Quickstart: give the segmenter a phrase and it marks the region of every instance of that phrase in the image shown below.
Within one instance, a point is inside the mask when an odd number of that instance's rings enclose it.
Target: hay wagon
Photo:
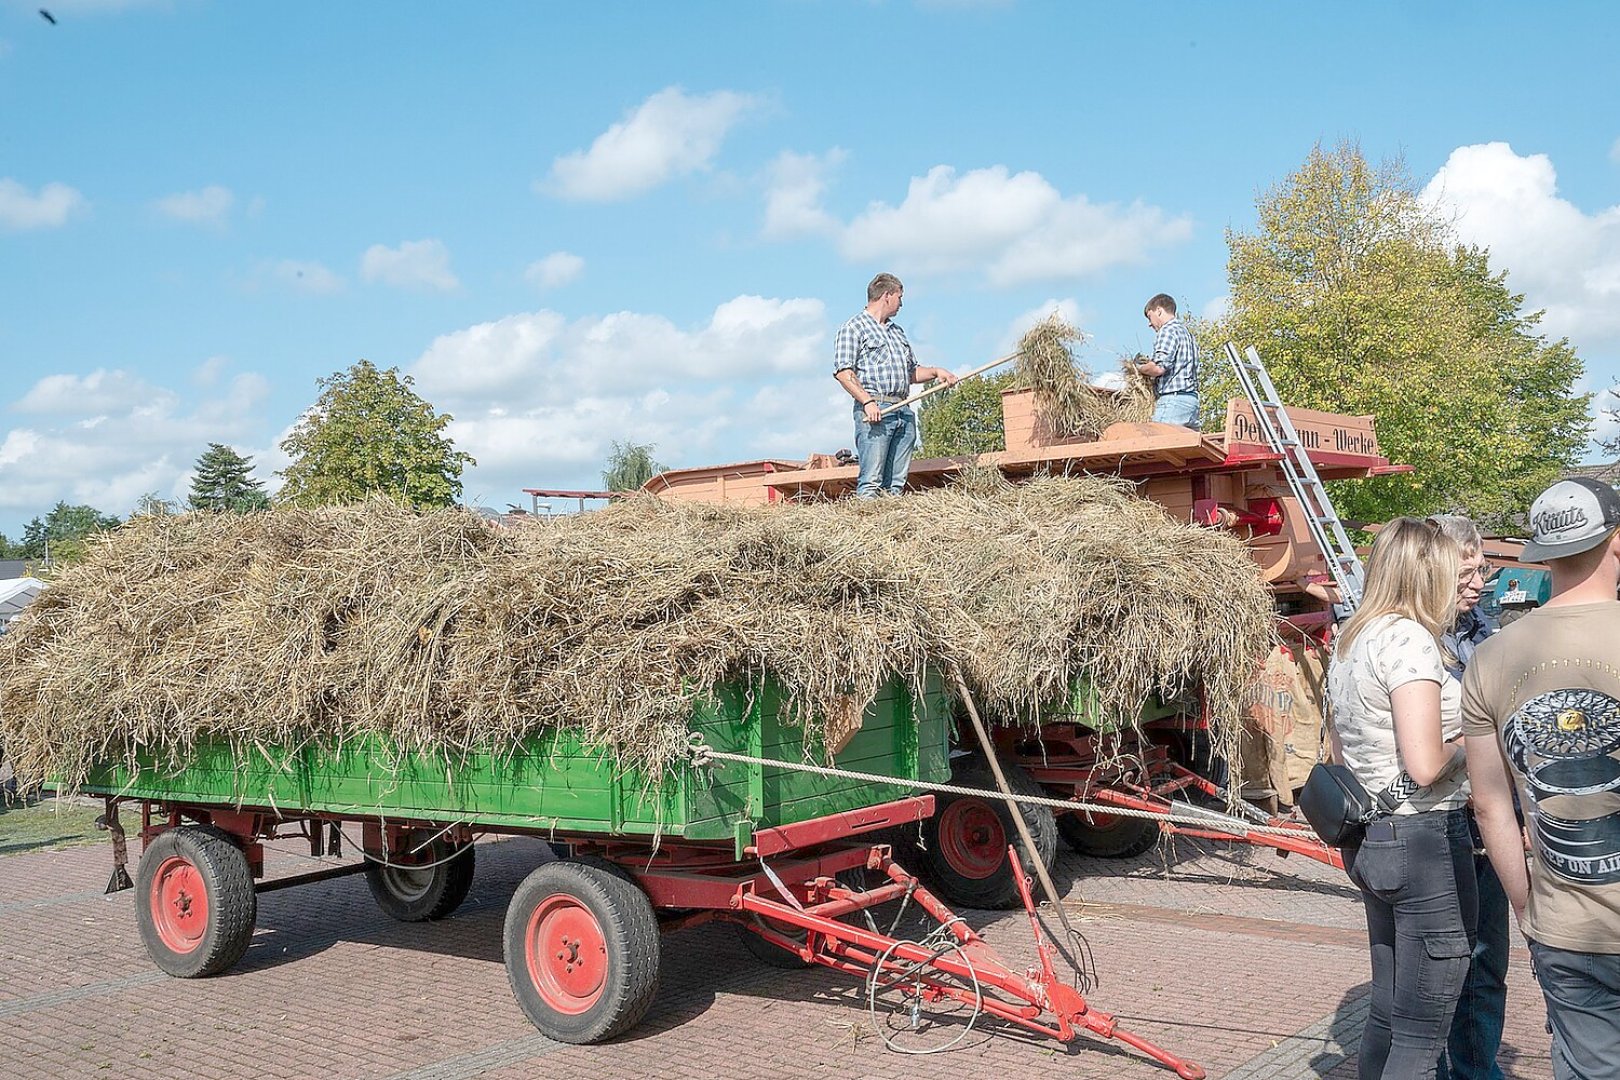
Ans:
[[[243,957],[254,934],[258,893],[362,871],[383,913],[408,923],[448,917],[469,893],[480,835],[544,837],[559,857],[536,866],[510,900],[504,924],[504,963],[518,1006],[545,1036],[573,1044],[617,1037],[638,1023],[657,993],[663,933],[714,919],[734,923],[750,951],[770,965],[794,967],[818,964],[863,978],[875,1015],[882,1003],[902,1029],[930,1009],[952,1006],[1067,1042],[1083,1031],[1131,1044],[1183,1077],[1202,1077],[1202,1069],[1124,1030],[1054,972],[1054,945],[1043,938],[1026,878],[1013,882],[1030,914],[1040,964],[1020,973],[903,868],[873,834],[930,819],[934,800],[914,786],[949,778],[949,700],[932,686],[919,695],[897,681],[886,687],[830,761],[835,770],[891,778],[882,784],[797,765],[827,758],[785,714],[774,687],[730,688],[696,706],[689,725],[694,759],[658,779],[619,769],[564,728],[550,731],[512,752],[444,758],[362,741],[336,747],[249,747],[243,755],[223,743],[197,745],[183,760],[140,759],[97,769],[81,790],[106,797],[114,836],[115,878],[133,885],[140,936],[155,965],[174,977],[201,977],[224,971]],[[358,846],[365,860],[287,878],[264,880],[264,840],[303,837],[316,857]],[[895,901],[918,907],[938,924],[919,941],[879,931],[872,909]],[[119,805],[138,807],[143,850],[133,882],[125,872]]]
[[[1332,619],[1326,603],[1311,598],[1302,587],[1307,576],[1327,576],[1326,560],[1312,542],[1303,510],[1289,491],[1278,453],[1265,444],[1250,401],[1229,401],[1223,432],[1214,434],[1154,423],[1116,423],[1094,438],[1056,438],[1040,415],[1033,390],[1009,389],[1001,394],[1006,449],[969,458],[914,460],[909,485],[920,490],[944,484],[970,464],[993,467],[1014,481],[1048,473],[1117,475],[1135,482],[1141,495],[1183,520],[1238,534],[1273,591],[1288,682],[1272,698],[1307,697],[1302,656],[1318,655]],[[1019,807],[1043,860],[1052,863],[1059,839],[1081,854],[1111,858],[1138,855],[1168,833],[1226,842],[1246,842],[1342,867],[1341,856],[1302,824],[1244,803],[1239,810],[1257,830],[1235,833],[1228,822],[1206,828],[1162,817],[1196,794],[1222,800],[1226,792],[1208,776],[1208,718],[1196,693],[1180,702],[1150,702],[1138,718],[1104,717],[1093,707],[1088,687],[1075,685],[1068,701],[1053,704],[1037,732],[1005,726],[996,731],[997,751],[1013,788],[1021,794],[1071,799],[1094,808],[1053,815],[1052,808],[1027,804]],[[1014,830],[1010,806],[993,798],[946,794],[925,830],[923,850],[915,852],[938,890],[952,902],[981,907],[1016,907],[1020,900],[1005,859]],[[804,461],[766,460],[664,472],[645,486],[662,497],[710,503],[774,503],[849,496],[859,469],[825,454]],[[1403,471],[1379,451],[1372,418],[1289,408],[1314,469],[1325,479],[1363,478]],[[1288,710],[1261,703],[1247,719],[1260,750],[1279,754],[1290,737]],[[985,789],[994,787],[982,754],[956,754],[954,783]],[[1246,796],[1289,802],[1286,782],[1264,774],[1233,778]],[[1317,750],[1314,733],[1300,732],[1306,754]],[[1108,814],[1097,806],[1110,805],[1132,813]]]

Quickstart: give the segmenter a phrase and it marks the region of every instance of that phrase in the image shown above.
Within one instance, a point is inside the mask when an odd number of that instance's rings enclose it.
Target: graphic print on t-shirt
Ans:
[[[1616,804],[1610,794],[1620,792],[1620,700],[1591,689],[1561,689],[1537,695],[1514,712],[1503,729],[1504,744],[1516,768],[1525,776],[1530,798],[1537,808],[1533,818],[1539,853],[1550,873],[1571,882],[1594,885],[1620,883],[1620,811],[1599,812]],[[1561,816],[1594,796],[1602,800],[1588,819]],[[1560,817],[1547,813],[1546,800],[1559,799]]]

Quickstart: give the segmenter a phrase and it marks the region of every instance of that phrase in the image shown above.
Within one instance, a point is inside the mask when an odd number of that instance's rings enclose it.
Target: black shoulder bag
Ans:
[[[1380,816],[1393,814],[1415,787],[1404,770],[1384,789],[1375,796],[1371,795],[1346,765],[1320,762],[1314,765],[1299,796],[1298,805],[1305,818],[1325,843],[1337,847],[1358,843],[1367,825]]]

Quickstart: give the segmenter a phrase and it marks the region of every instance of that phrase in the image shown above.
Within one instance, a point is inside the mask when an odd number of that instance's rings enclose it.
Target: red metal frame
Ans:
[[[1192,788],[1217,799],[1224,794],[1212,782],[1171,760],[1168,747],[1158,742],[1142,742],[1118,735],[1079,734],[1074,724],[1049,724],[1041,728],[1041,745],[1034,754],[1025,749],[1013,754],[1014,760],[1056,797],[1162,814],[1175,810],[1169,796]],[[1270,815],[1254,824],[1289,830],[1290,835],[1261,832],[1237,834],[1166,821],[1157,823],[1164,834],[1269,847],[1285,856],[1295,853],[1343,870],[1342,854],[1322,841],[1306,824]],[[1129,753],[1121,753],[1132,742]]]
[[[666,915],[660,922],[666,931],[717,918],[729,919],[809,962],[864,977],[875,968],[906,973],[910,985],[922,985],[929,1000],[974,1000],[964,984],[976,977],[984,992],[981,1006],[986,1013],[1032,1032],[1070,1043],[1081,1030],[1127,1043],[1188,1080],[1205,1077],[1203,1069],[1120,1027],[1112,1015],[1092,1008],[1081,992],[1057,979],[1025,876],[1016,857],[1009,858],[1036,941],[1040,967],[1017,973],[970,927],[891,858],[889,848],[848,840],[852,834],[925,818],[933,812],[933,796],[919,796],[758,833],[756,861],[737,863],[728,844],[664,843],[653,849],[646,841],[596,836],[567,837],[573,854],[601,855],[617,864]],[[245,850],[261,852],[254,876],[262,875],[262,839],[299,835],[309,840],[313,852],[322,845],[322,827],[333,820],[361,822],[367,847],[394,851],[402,834],[412,829],[443,827],[436,823],[142,801],[143,842],[188,821],[214,825]],[[841,919],[903,897],[915,902],[946,929],[958,946],[940,954]],[[561,969],[546,968],[551,979],[582,1003],[590,1000],[594,981],[568,965],[572,941],[589,937],[573,910],[558,909],[549,956],[564,955]],[[858,868],[881,871],[889,881],[862,892],[838,882],[838,873]],[[278,888],[355,871],[353,867],[335,867],[265,884]],[[550,836],[543,830],[494,828],[490,832]],[[788,938],[781,929],[804,931],[802,939]],[[918,964],[941,974],[917,973]],[[455,840],[466,827],[446,831]]]
[[[1071,1043],[1081,1029],[1126,1043],[1188,1080],[1204,1078],[1204,1069],[1118,1026],[1115,1016],[1092,1008],[1079,990],[1060,981],[1053,970],[1050,946],[1044,941],[1026,875],[1014,871],[1035,938],[1040,967],[1021,974],[1010,969],[990,945],[913,877],[888,857],[885,848],[872,849],[866,865],[884,872],[891,882],[867,892],[853,891],[826,877],[808,882],[805,896],[776,901],[754,888],[742,888],[738,895],[741,912],[761,917],[743,923],[749,930],[806,961],[865,978],[877,967],[916,979],[914,964],[936,970],[954,981],[923,975],[919,979],[931,1000],[948,998],[972,1004],[975,997],[962,984],[976,981],[983,988],[982,1007],[986,1013],[1040,1035]],[[839,919],[845,915],[876,906],[906,894],[951,933],[960,952],[930,950]],[[803,942],[772,930],[772,923],[805,930]],[[1020,867],[1015,852],[1009,848],[1007,866]]]

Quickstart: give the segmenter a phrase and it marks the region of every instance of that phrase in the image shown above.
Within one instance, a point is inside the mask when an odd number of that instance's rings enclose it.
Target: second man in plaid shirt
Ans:
[[[1198,374],[1198,352],[1195,340],[1186,326],[1177,317],[1177,305],[1172,297],[1161,293],[1149,299],[1143,313],[1156,333],[1152,359],[1137,362],[1138,370],[1155,380],[1154,386],[1156,401],[1152,419],[1157,422],[1175,424],[1195,429],[1199,427]]]

